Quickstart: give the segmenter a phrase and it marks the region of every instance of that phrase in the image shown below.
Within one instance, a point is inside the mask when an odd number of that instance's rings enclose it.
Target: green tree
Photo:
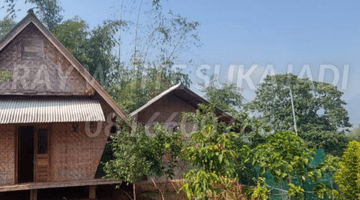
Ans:
[[[53,33],[60,42],[81,62],[98,81],[104,85],[106,80],[103,78],[110,73],[111,66],[115,64],[116,59],[112,52],[116,44],[116,42],[113,36],[123,22],[115,20],[110,22],[110,20],[103,22],[103,24],[96,27],[90,31],[86,22],[78,17],[67,20],[59,24],[57,24]]]
[[[355,140],[360,141],[360,126],[358,126],[352,130],[351,131],[349,135],[348,134],[348,139],[351,140]]]
[[[35,6],[35,10],[39,18],[51,32],[55,29],[56,25],[62,21],[63,17],[60,13],[63,11],[59,0],[26,0],[25,3],[29,3]],[[8,17],[14,19],[16,16],[16,12],[15,5],[16,7],[16,0],[3,0],[6,5],[1,8],[7,8]],[[33,12],[31,8],[30,12]]]
[[[179,71],[175,71],[168,67],[160,66],[155,66],[155,67],[131,70],[127,70],[121,69],[123,74],[122,77],[124,77],[122,80],[110,85],[107,89],[108,92],[121,107],[126,111],[130,113],[145,104],[150,100],[162,92],[166,90],[172,86],[176,84],[181,83],[185,86],[189,87],[191,82],[188,75]]]
[[[205,93],[205,98],[216,107],[226,112],[230,112],[233,111],[238,112],[240,111],[242,107],[243,97],[241,94],[241,90],[233,83],[219,83],[219,81],[213,76],[210,82],[209,86],[202,85],[202,92]]]
[[[116,60],[116,56],[112,52],[117,44],[114,35],[118,30],[123,23],[123,21],[115,20],[107,20],[102,23],[104,24],[96,26],[89,34],[89,38],[86,42],[84,48],[85,54],[89,59],[84,61],[84,65],[88,67],[88,69],[93,76],[102,83],[107,82],[104,78],[107,76],[111,69],[111,66],[115,64]]]
[[[233,111],[232,115],[238,124],[237,126],[240,127],[239,134],[241,136],[236,142],[236,149],[244,149],[244,147],[249,150],[254,148],[260,144],[265,143],[265,140],[268,135],[268,128],[263,126],[263,124],[258,119],[250,118],[246,112],[234,113]],[[235,176],[238,177],[239,184],[250,186],[255,186],[256,184],[254,177],[258,177],[259,172],[258,172],[257,168],[252,166],[250,162],[246,162],[249,160],[249,155],[243,154],[238,156],[236,162],[235,172]],[[242,150],[243,153],[247,152],[246,150]]]
[[[342,198],[345,199],[360,199],[360,142],[356,141],[351,141],[353,142],[350,142],[348,147],[344,153],[341,160],[339,164],[340,168],[340,169],[335,175],[335,180],[338,185],[339,185],[341,193]]]
[[[174,14],[172,10],[165,10],[162,5],[165,1],[154,0],[146,7],[141,0],[137,13],[136,20],[128,22],[125,31],[120,32],[118,43],[119,50],[119,54],[113,69],[108,75],[110,84],[107,90],[114,98],[121,105],[130,112],[135,110],[157,95],[175,84],[181,83],[186,86],[190,87],[191,81],[186,73],[179,69],[175,69],[174,64],[181,55],[191,49],[200,45],[197,33],[197,29],[201,23],[195,21],[191,21],[184,17],[178,14]],[[134,50],[128,61],[122,57],[121,52],[123,37],[126,37],[126,31],[134,33],[134,40],[129,48]],[[181,61],[181,63],[190,64],[190,61]],[[146,20],[139,20],[145,16]]]
[[[255,99],[247,105],[248,109],[259,114],[262,121],[270,126],[272,130],[277,131],[293,130],[294,125],[292,111],[290,96],[290,87],[293,95],[294,106],[297,126],[300,131],[318,130],[323,131],[336,131],[339,129],[345,129],[351,127],[347,111],[343,106],[347,104],[341,98],[343,93],[337,89],[337,87],[331,84],[323,82],[312,81],[306,78],[299,78],[295,75],[291,74],[281,74],[273,76],[267,76],[257,89]]]
[[[57,39],[66,47],[68,51],[78,59],[81,63],[85,63],[90,62],[90,60],[86,54],[87,45],[87,41],[90,33],[89,32],[89,28],[87,23],[79,17],[77,16],[73,18],[62,22],[62,23],[56,25],[55,30],[52,32]]]
[[[4,0],[4,3],[7,5],[2,6],[1,9],[4,9],[6,6],[6,10],[7,16],[14,19],[16,16],[16,10],[15,8],[16,4],[16,0]]]
[[[62,9],[59,0],[30,0],[24,2],[29,3],[35,6],[34,10],[40,20],[79,61],[87,67],[90,73],[103,84],[105,83],[105,78],[109,72],[110,67],[115,63],[116,56],[112,53],[118,41],[114,37],[120,26],[126,24],[120,20],[107,20],[102,23],[104,24],[99,25],[92,30],[88,30],[88,24],[83,20],[78,17],[62,22],[63,16],[61,15]],[[5,0],[6,5],[9,19],[12,19],[16,16],[15,7],[17,0]],[[31,8],[28,12],[33,12]]]
[[[322,82],[312,81],[306,78],[299,78],[295,75],[291,74],[281,74],[273,76],[267,76],[257,89],[255,99],[245,106],[247,110],[256,114],[257,118],[274,131],[285,131],[289,130],[294,131],[294,125],[291,100],[290,91],[292,92],[294,105],[295,117],[298,133],[311,147],[325,150],[326,153],[330,153],[334,155],[342,155],[343,150],[348,140],[344,133],[352,126],[349,121],[348,112],[343,106],[347,104],[341,98],[343,93],[337,89],[337,87],[331,84]]]
[[[194,47],[200,46],[197,31],[198,26],[199,27],[200,23],[196,21],[191,21],[179,14],[175,14],[171,9],[164,9],[166,1],[158,0],[152,0],[149,2],[143,3],[143,1],[139,1],[139,5],[130,5],[133,9],[138,11],[133,14],[137,15],[136,19],[130,23],[129,29],[134,35],[134,40],[132,43],[133,53],[131,56],[131,67],[138,67],[138,65],[148,64],[149,65],[154,62],[167,66],[171,66],[176,59],[183,53],[188,51]],[[123,32],[120,36],[120,42],[122,37],[126,36]],[[146,17],[146,20],[140,20]],[[181,63],[187,63],[185,60]]]
[[[134,199],[136,199],[135,183],[145,177],[153,178],[154,177],[160,177],[164,175],[170,179],[174,174],[174,168],[176,165],[176,161],[180,153],[181,149],[180,133],[174,133],[170,134],[168,129],[158,124],[154,126],[154,128],[151,133],[147,127],[130,120],[128,123],[123,122],[122,127],[114,139],[112,145],[114,159],[107,162],[105,166],[106,178],[119,180],[122,184],[122,182],[132,183],[134,190]],[[165,155],[169,155],[170,159],[168,165],[162,160]],[[134,124],[130,128],[128,124]]]
[[[185,159],[195,167],[185,174],[185,183],[181,189],[186,192],[188,199],[202,199],[219,198],[223,196],[223,191],[232,187],[237,181],[237,179],[234,175],[234,165],[239,152],[236,148],[236,142],[240,136],[231,130],[235,127],[229,126],[222,122],[219,123],[219,117],[214,114],[214,107],[201,105],[195,113],[189,113],[183,114],[187,122],[193,124],[197,127],[197,131],[192,132],[189,136],[190,140],[183,150],[183,159]]]
[[[312,165],[311,162],[314,158],[314,151],[308,148],[304,140],[293,133],[288,131],[281,131],[268,136],[264,144],[260,144],[252,150],[249,155],[249,159],[253,166],[259,168],[260,175],[264,175],[267,171],[271,174],[278,185],[285,183],[285,187],[277,187],[271,186],[266,183],[266,178],[262,177],[257,178],[257,186],[253,190],[252,196],[256,197],[260,196],[263,199],[269,199],[272,195],[274,191],[280,192],[281,195],[285,195],[291,198],[304,199],[307,193],[315,193],[318,198],[323,198],[326,196],[332,197],[338,193],[330,186],[332,185],[322,183],[321,179],[325,173],[334,172],[336,169],[336,158],[332,156],[328,156],[324,162],[317,166]],[[305,191],[304,184],[310,181],[314,186],[311,191]]]
[[[317,149],[321,149],[325,151],[328,155],[329,154],[336,156],[342,156],[343,153],[347,146],[350,139],[346,134],[342,132],[332,131],[319,131],[313,130],[311,131],[305,132],[301,132],[300,131],[299,136],[305,140],[309,148]]]
[[[32,3],[36,5],[36,12],[39,18],[47,27],[51,32],[55,30],[57,24],[58,24],[62,21],[63,17],[60,13],[63,11],[63,10],[60,4],[60,0],[26,0],[30,3]]]
[[[0,20],[0,40],[11,30],[15,27],[16,23],[13,19],[7,16],[2,20]]]

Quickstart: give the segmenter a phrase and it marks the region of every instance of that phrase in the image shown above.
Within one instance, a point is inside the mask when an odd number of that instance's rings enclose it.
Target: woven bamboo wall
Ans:
[[[85,123],[79,123],[79,128],[78,132],[74,132],[72,125],[72,123],[58,123],[53,125],[53,132],[51,138],[51,144],[50,157],[52,177],[53,182],[77,180],[86,180],[93,179],[94,177],[103,152],[107,139],[107,137],[103,131],[96,137],[89,137],[85,132]]]
[[[78,123],[79,127],[78,131],[74,133],[72,123],[57,123],[53,124],[53,133],[51,137],[51,152],[50,159],[51,165],[50,169],[51,173],[51,181],[55,182],[77,180],[88,180],[94,178],[104,150],[108,137],[105,133],[105,127],[110,124],[107,122],[103,122],[100,133],[95,137],[90,137],[85,131],[85,123]],[[104,111],[105,119],[109,116],[112,111],[109,106],[100,99],[101,104]],[[90,124],[91,133],[96,133],[97,125]]]
[[[77,180],[86,180],[93,179],[97,170],[107,139],[103,128],[99,135],[95,137],[89,137],[85,132],[85,123],[79,123],[79,131],[74,133],[72,123],[53,123],[50,135],[50,177],[49,181],[53,182]],[[8,185],[15,184],[15,139],[16,131],[15,125],[0,125],[0,185]],[[104,122],[103,127],[106,126]]]
[[[108,137],[104,132],[106,126],[112,125],[112,123],[104,122],[102,123],[100,132],[94,137],[97,127],[97,123],[91,123],[90,126],[91,133],[87,134],[85,130],[85,122],[77,123],[79,125],[78,130],[74,132],[73,123],[54,123],[49,126],[50,128],[49,134],[50,139],[49,143],[50,147],[50,172],[48,180],[50,182],[57,182],[79,180],[89,180],[94,178],[104,150]],[[15,148],[16,132],[16,125],[0,125],[0,185],[10,185],[15,184],[15,160],[16,152]],[[101,98],[100,101],[106,118],[110,115],[111,117],[112,110]],[[31,124],[36,128],[45,124]]]
[[[26,94],[49,95],[68,94],[79,95],[93,94],[94,90],[87,85],[85,79],[72,67],[70,63],[45,37],[37,28],[36,26],[30,23],[21,33],[0,52],[0,70],[12,72],[13,76],[13,80],[4,82],[0,84],[0,94]]]
[[[0,125],[0,185],[7,185],[14,184],[15,182],[15,125]]]

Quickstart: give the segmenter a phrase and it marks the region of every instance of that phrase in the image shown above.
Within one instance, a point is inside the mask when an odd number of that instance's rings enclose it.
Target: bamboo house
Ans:
[[[0,82],[0,192],[19,191],[30,191],[30,199],[36,200],[38,189],[85,186],[89,188],[89,199],[96,199],[95,188],[99,185],[109,184],[111,182],[95,178],[96,173],[110,133],[114,128],[114,124],[116,117],[126,120],[126,115],[85,68],[43,25],[31,11],[15,28],[0,41],[0,71],[12,73],[12,79]]]

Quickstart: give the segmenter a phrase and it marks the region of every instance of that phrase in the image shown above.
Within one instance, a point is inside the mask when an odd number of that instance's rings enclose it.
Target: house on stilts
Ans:
[[[83,186],[88,188],[88,199],[96,199],[96,186],[117,183],[95,178],[96,173],[110,133],[114,128],[116,117],[126,120],[126,115],[81,63],[75,59],[57,39],[44,26],[31,11],[27,16],[9,33],[0,42],[0,71],[12,73],[12,79],[0,82],[0,193],[15,191],[28,191],[31,200],[36,200],[39,190],[54,188],[67,188]]]

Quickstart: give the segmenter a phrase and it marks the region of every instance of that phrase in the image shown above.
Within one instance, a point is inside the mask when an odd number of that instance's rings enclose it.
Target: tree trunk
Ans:
[[[159,188],[153,178],[151,178],[151,179],[153,183],[156,188],[156,190],[157,188],[160,193],[162,198],[162,200],[165,200],[164,196],[164,192]]]
[[[281,200],[285,200],[284,199],[283,191],[281,191]],[[280,182],[280,188],[283,190],[283,182]]]
[[[119,63],[121,63],[121,47],[122,39],[121,41],[122,34],[121,36],[122,32],[121,32],[123,20],[122,20],[123,4],[123,0],[121,4],[120,15],[120,23],[121,23],[119,31],[119,42],[118,40],[119,44],[119,48],[118,55]]]
[[[144,0],[141,0],[138,12],[136,24],[135,29],[134,47],[134,51],[133,60],[134,70],[135,68],[135,62],[137,50],[138,30],[139,21],[141,9],[143,1]]]
[[[289,176],[288,184],[292,183],[291,182],[291,176]],[[293,197],[290,197],[289,195],[289,199],[292,200],[293,200]]]
[[[133,187],[133,196],[134,198],[132,199],[136,200],[136,185],[134,180]]]

